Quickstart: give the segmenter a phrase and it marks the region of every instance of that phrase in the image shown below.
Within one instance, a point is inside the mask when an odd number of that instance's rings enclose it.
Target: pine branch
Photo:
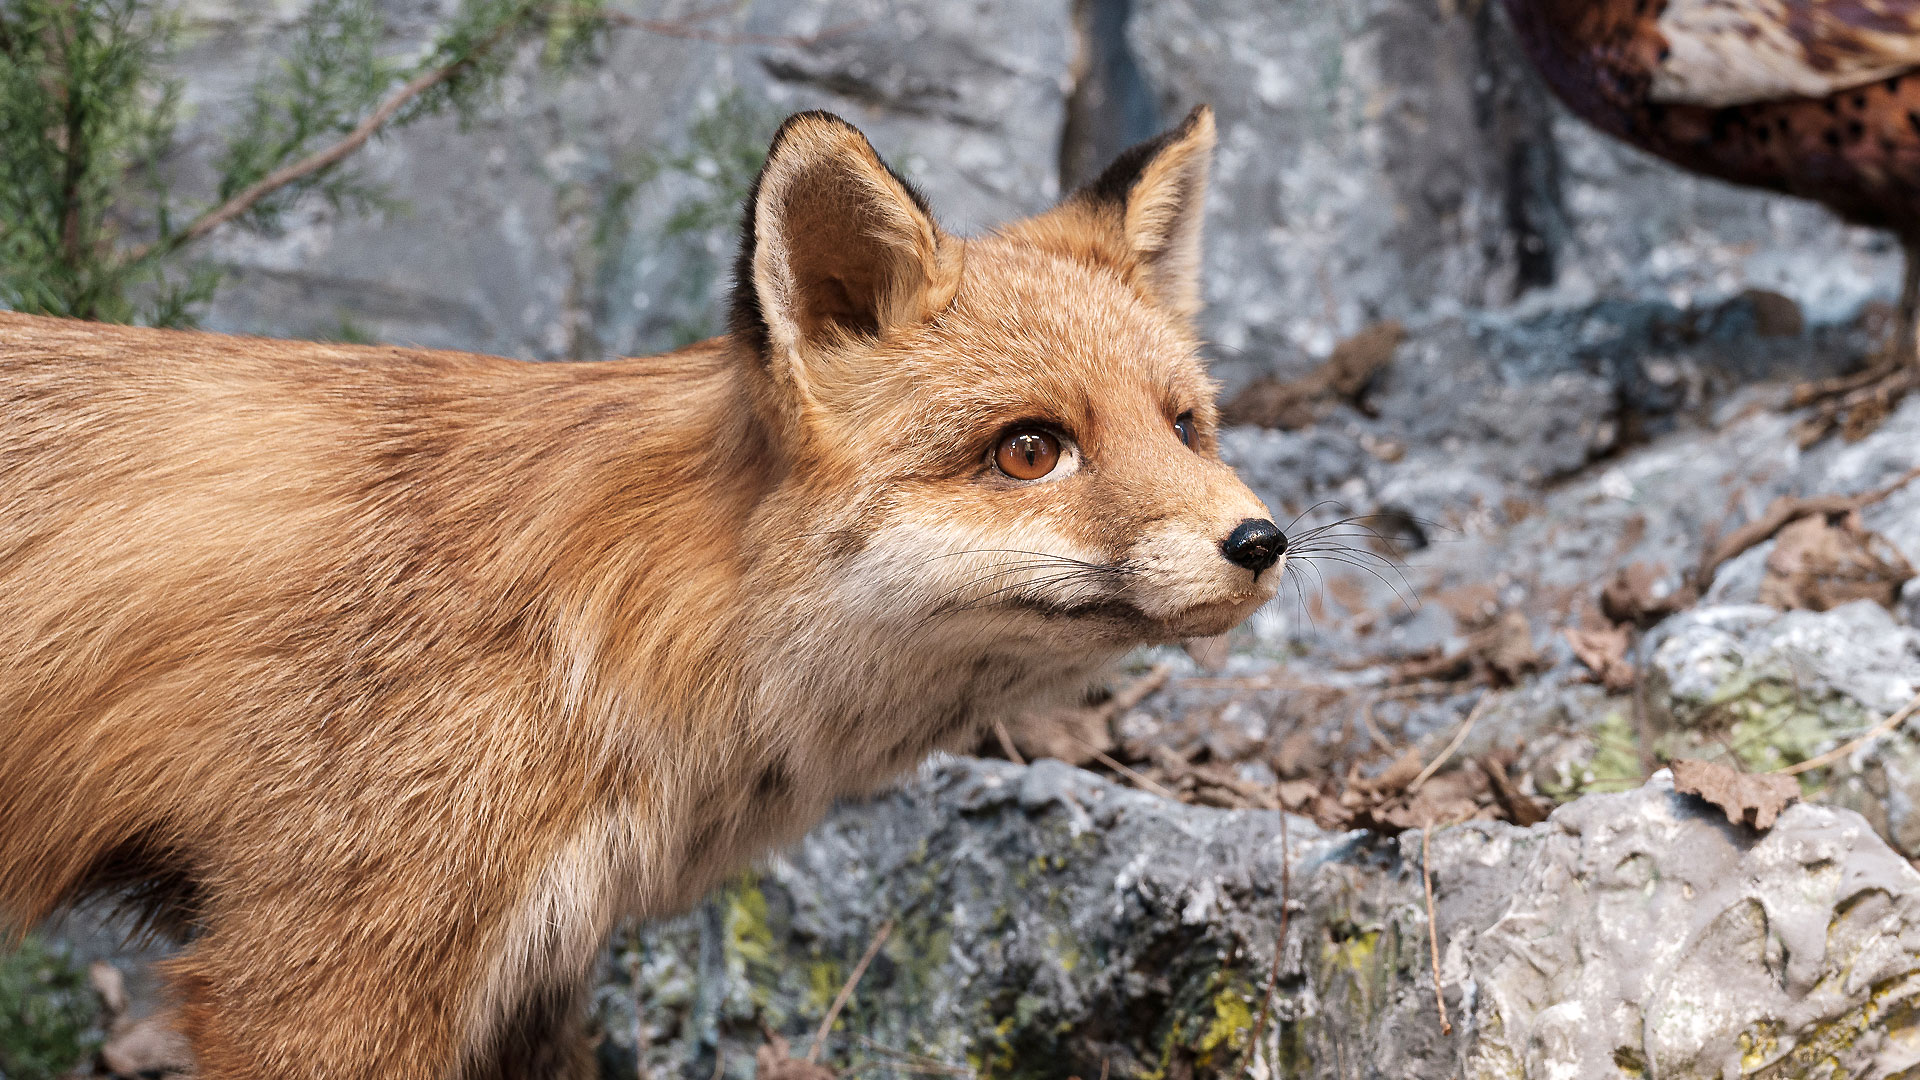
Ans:
[[[420,73],[391,94],[347,134],[339,140],[273,172],[251,184],[217,206],[198,215],[181,230],[132,249],[122,258],[122,266],[130,266],[181,248],[244,214],[273,193],[327,170],[355,153],[412,101],[479,61],[484,55],[505,39],[517,24],[505,21],[472,49],[439,66]]]

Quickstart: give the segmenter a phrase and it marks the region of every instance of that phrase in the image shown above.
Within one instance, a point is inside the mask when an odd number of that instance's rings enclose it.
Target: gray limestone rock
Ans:
[[[599,61],[561,74],[540,69],[536,42],[515,63],[498,96],[469,119],[437,117],[375,142],[352,166],[399,200],[389,212],[342,213],[320,204],[301,206],[275,236],[223,229],[206,253],[229,277],[203,322],[212,329],[287,336],[355,338],[482,350],[529,358],[597,358],[665,349],[717,331],[744,190],[779,118],[803,108],[830,108],[864,128],[884,155],[928,193],[947,225],[970,232],[1043,207],[1054,200],[1072,47],[1068,0],[882,3],[878,0],[758,0],[715,18],[712,4],[673,0],[642,13],[661,22],[707,12],[695,26],[726,41],[668,36],[633,27],[615,29]],[[301,5],[259,5],[210,0],[187,11],[187,48],[178,61],[190,114],[175,187],[182,196],[205,189],[221,131],[235,121],[252,75],[270,65]],[[397,52],[417,49],[431,33],[440,5],[387,4]]]
[[[613,971],[644,970],[636,1029],[632,983],[617,973],[601,992],[610,1058],[631,1060],[633,1030],[647,1031],[649,1066],[705,1075],[715,1064],[682,994],[658,990],[718,978],[727,983],[710,1034],[740,1077],[761,1023],[803,1037],[883,919],[897,921],[826,1058],[904,1076],[910,1054],[997,1075],[1216,1075],[1315,1077],[1555,1077],[1804,1075],[1821,1062],[1836,1075],[1887,1077],[1920,1063],[1913,1017],[1920,1000],[1920,877],[1852,812],[1795,805],[1765,835],[1729,825],[1720,810],[1673,792],[1665,772],[1637,791],[1581,798],[1530,830],[1483,823],[1435,831],[1429,857],[1417,832],[1392,839],[1329,835],[1296,818],[1283,842],[1279,814],[1192,808],[1119,787],[1063,765],[945,760],[875,804],[843,808],[798,847],[725,896],[703,940],[700,916],[641,933],[616,950]],[[1439,977],[1453,1029],[1444,1035],[1434,992],[1421,864],[1431,872],[1439,931]],[[1283,890],[1291,903],[1270,1010],[1264,994],[1280,928]],[[1247,1046],[1264,1010],[1268,1025],[1251,1056]]]

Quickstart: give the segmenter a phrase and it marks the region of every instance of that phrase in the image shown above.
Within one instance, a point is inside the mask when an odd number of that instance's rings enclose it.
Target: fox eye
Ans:
[[[1061,446],[1057,437],[1041,429],[1029,427],[1012,429],[1002,436],[997,447],[994,460],[998,468],[1008,476],[1021,480],[1035,480],[1045,477],[1054,470],[1061,456]]]
[[[1189,447],[1193,445],[1195,430],[1193,414],[1189,411],[1180,415],[1176,420],[1174,426],[1176,432],[1183,444]]]

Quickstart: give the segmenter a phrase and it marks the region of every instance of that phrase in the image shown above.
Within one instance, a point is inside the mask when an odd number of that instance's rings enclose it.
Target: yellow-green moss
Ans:
[[[1211,1064],[1215,1051],[1223,1048],[1236,1053],[1245,1047],[1253,1025],[1253,1015],[1248,997],[1239,986],[1230,982],[1213,996],[1214,1017],[1196,1045],[1202,1064]]]
[[[1638,736],[1627,713],[1619,708],[1608,712],[1592,732],[1595,751],[1584,776],[1579,777],[1577,791],[1570,794],[1600,791],[1622,791],[1637,787],[1641,784],[1642,762]]]

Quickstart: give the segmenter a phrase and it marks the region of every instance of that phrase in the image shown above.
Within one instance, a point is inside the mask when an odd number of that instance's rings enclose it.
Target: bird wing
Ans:
[[[1656,23],[1667,49],[1652,74],[1651,99],[1663,103],[1723,106],[1794,97],[1822,97],[1848,88],[1892,77],[1920,66],[1920,0],[1669,0]]]

